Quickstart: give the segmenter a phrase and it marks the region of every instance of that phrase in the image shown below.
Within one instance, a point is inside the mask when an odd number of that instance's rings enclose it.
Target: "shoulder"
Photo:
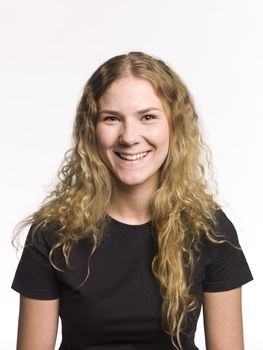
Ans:
[[[37,246],[42,245],[47,247],[51,247],[58,242],[59,238],[58,233],[58,231],[61,226],[58,222],[53,221],[48,223],[45,226],[34,223],[30,226],[26,239],[25,246]]]
[[[233,223],[221,208],[216,211],[215,218],[215,222],[209,221],[210,231],[210,238],[204,232],[201,238],[200,246],[201,250],[201,255],[205,257],[214,260],[216,257],[230,255],[241,249],[238,234],[236,228]]]
[[[212,240],[207,237],[202,237],[201,252],[201,259],[200,263],[204,272],[204,291],[221,291],[236,288],[252,279],[251,273],[244,254],[239,243],[238,235],[235,227],[231,220],[227,216],[221,208],[216,214],[216,221],[212,225]]]
[[[38,299],[53,299],[59,297],[59,288],[57,279],[55,274],[55,270],[50,263],[50,254],[51,250],[58,240],[56,233],[59,227],[54,223],[47,224],[45,227],[40,227],[33,223],[30,228],[26,239],[24,247],[15,275],[12,285],[12,288],[21,294],[29,298]]]
[[[28,259],[33,257],[39,257],[39,259],[48,260],[51,250],[62,240],[59,236],[58,232],[60,225],[56,222],[51,222],[41,226],[35,223],[32,223],[28,231],[25,242],[22,254],[22,258],[28,257]],[[57,256],[58,252],[60,257],[61,253],[57,251],[56,254]]]
[[[215,235],[219,238],[224,239],[229,241],[233,244],[239,245],[238,236],[236,229],[233,223],[221,208],[216,212],[216,220],[215,224],[212,224],[212,228]]]

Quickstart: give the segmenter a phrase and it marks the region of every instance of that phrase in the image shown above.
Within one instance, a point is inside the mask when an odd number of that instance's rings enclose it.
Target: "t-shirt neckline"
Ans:
[[[110,223],[111,223],[115,226],[123,228],[131,229],[140,231],[147,228],[150,228],[152,224],[152,221],[149,221],[145,223],[141,224],[129,224],[122,222],[118,220],[117,220],[109,215],[106,216],[109,218]]]

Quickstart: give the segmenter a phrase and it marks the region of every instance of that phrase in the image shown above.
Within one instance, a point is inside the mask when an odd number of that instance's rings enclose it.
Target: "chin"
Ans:
[[[118,184],[121,186],[126,187],[131,187],[129,188],[140,186],[150,187],[154,187],[155,189],[156,179],[153,177],[142,178],[134,177],[126,177],[128,178],[121,177],[123,178],[118,178],[116,179]]]
[[[118,181],[118,185],[119,184],[122,186],[132,187],[135,186],[139,186],[144,184],[144,181],[135,181],[129,180],[131,181],[125,180],[126,181],[118,179],[117,183]]]

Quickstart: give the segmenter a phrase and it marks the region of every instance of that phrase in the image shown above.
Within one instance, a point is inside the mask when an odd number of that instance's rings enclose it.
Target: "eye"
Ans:
[[[143,119],[146,120],[152,120],[157,118],[155,116],[150,114],[147,114],[143,116]]]
[[[103,116],[103,121],[110,122],[115,122],[119,119],[117,117],[111,116],[105,116],[104,118]]]

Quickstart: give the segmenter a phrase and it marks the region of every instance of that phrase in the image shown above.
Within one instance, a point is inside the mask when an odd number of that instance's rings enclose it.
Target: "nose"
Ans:
[[[140,137],[140,128],[138,124],[133,120],[129,120],[131,121],[126,121],[123,125],[121,130],[120,131],[119,139],[119,143],[123,145],[127,145],[129,146],[134,144],[139,143]]]

